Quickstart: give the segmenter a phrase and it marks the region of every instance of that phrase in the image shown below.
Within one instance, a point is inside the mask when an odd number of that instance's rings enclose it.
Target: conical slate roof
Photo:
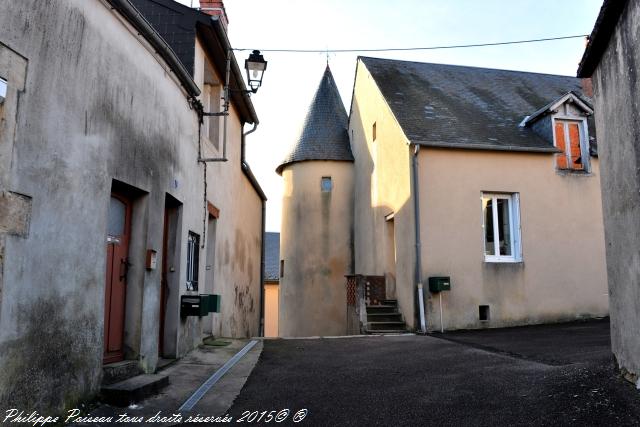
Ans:
[[[347,132],[348,117],[333,77],[328,65],[308,110],[301,132],[297,142],[276,170],[279,175],[285,166],[297,162],[311,160],[323,160],[354,161]]]

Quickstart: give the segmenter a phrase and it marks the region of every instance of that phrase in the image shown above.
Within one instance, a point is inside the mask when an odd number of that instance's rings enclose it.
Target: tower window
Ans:
[[[372,126],[372,137],[373,141],[375,141],[377,137],[377,125],[375,121]]]
[[[284,277],[284,260],[280,260],[280,268],[279,275],[281,278]]]
[[[332,190],[332,181],[331,177],[322,177],[321,182],[321,191],[324,192],[331,192]]]

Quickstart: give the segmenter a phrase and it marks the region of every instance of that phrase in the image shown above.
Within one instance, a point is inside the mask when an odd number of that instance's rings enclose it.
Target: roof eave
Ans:
[[[191,75],[169,45],[135,7],[129,0],[107,0],[112,7],[116,10],[149,42],[171,69],[189,95],[194,97],[200,95],[200,90],[194,81]]]
[[[312,161],[316,161],[339,162],[347,162],[354,163],[356,159],[329,159],[323,158],[325,159],[302,159],[290,161],[285,162],[280,164],[275,170],[278,175],[282,175],[282,170],[283,172],[284,168],[295,163],[307,162]]]
[[[609,43],[609,41],[614,31],[619,19],[629,0],[605,0],[601,8],[593,29],[589,37],[589,41],[586,47],[577,71],[577,77],[587,78],[591,77]]]
[[[455,143],[439,141],[426,141],[412,140],[410,144],[416,144],[421,146],[438,148],[461,149],[469,149],[487,151],[527,152],[534,153],[557,153],[562,151],[553,146],[545,147],[536,147],[514,146],[510,145],[504,146],[500,146],[491,144],[469,143]]]
[[[244,110],[246,116],[244,121],[248,123],[255,124],[259,123],[258,117],[245,85],[242,72],[239,67],[228,38],[226,30],[220,21],[219,16],[211,16],[210,23],[210,27],[221,46],[223,53],[218,65],[221,70],[226,70],[226,58],[227,52],[231,52],[231,72],[233,79],[230,83],[232,91],[231,96],[232,100]]]

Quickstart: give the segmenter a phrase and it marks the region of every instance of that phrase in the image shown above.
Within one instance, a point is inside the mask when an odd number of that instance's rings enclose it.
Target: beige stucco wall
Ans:
[[[278,337],[279,335],[278,319],[279,315],[279,285],[276,281],[275,283],[265,283],[264,287],[265,293],[265,324],[264,337]]]
[[[354,230],[355,273],[366,275],[386,275],[388,284],[387,290],[388,298],[396,298],[409,326],[413,327],[415,248],[414,242],[413,205],[411,193],[410,153],[407,139],[383,98],[375,82],[362,62],[358,61],[354,93],[351,108],[349,129],[355,160],[355,174],[354,207],[355,211]],[[392,239],[385,216],[394,213],[394,239]],[[393,258],[394,244],[396,261],[395,272],[389,268],[389,260]],[[376,140],[373,142],[372,127],[376,122]],[[395,275],[395,290],[392,284]]]
[[[205,318],[204,332],[208,332],[209,328],[214,336],[234,337],[250,337],[259,335],[261,294],[260,283],[262,228],[262,203],[258,194],[242,171],[240,165],[241,160],[242,124],[236,109],[232,103],[227,121],[227,162],[207,162],[207,200],[220,210],[220,215],[215,224],[215,230],[207,228],[207,233],[215,233],[214,265],[205,265],[206,254],[213,249],[206,247],[201,253],[202,280],[200,293],[211,293],[221,295],[221,312],[211,314]],[[196,48],[194,80],[200,88],[204,87],[205,80],[223,81],[220,75],[206,76],[205,70],[214,71],[199,41],[196,41]],[[209,158],[222,156],[222,139],[217,150],[208,137],[207,126],[216,125],[220,126],[219,135],[223,135],[222,128],[224,121],[221,117],[204,118],[202,138],[203,142],[203,156]],[[205,237],[204,242],[211,241]]]
[[[282,226],[280,238],[280,256],[284,263],[284,275],[280,279],[280,307],[279,324],[280,336],[342,335],[346,333],[346,284],[345,275],[351,273],[352,265],[353,171],[353,163],[336,161],[305,161],[286,166],[282,173],[284,184]],[[332,192],[321,192],[321,178],[325,176],[331,176],[333,185]]]
[[[424,282],[430,276],[451,276],[452,291],[443,293],[444,329],[491,327],[567,320],[608,314],[608,305],[602,213],[599,180],[599,167],[597,159],[592,160],[593,173],[589,176],[556,172],[553,155],[462,150],[424,149],[419,153],[422,256]],[[511,264],[486,263],[484,259],[481,196],[482,192],[518,192],[520,199],[523,262]],[[440,329],[438,298],[432,295],[427,301],[428,329]],[[490,305],[491,320],[486,324],[479,323],[478,306],[482,305]]]

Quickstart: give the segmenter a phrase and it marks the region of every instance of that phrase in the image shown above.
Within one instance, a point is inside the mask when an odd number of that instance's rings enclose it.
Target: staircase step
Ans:
[[[124,407],[143,400],[158,393],[169,384],[169,378],[167,375],[153,374],[143,374],[110,385],[102,386],[100,394],[101,400],[107,403],[117,406]]]
[[[398,330],[394,329],[388,330],[373,330],[367,329],[366,328],[365,333],[369,335],[373,335],[378,334],[376,335],[385,334],[403,334],[408,333],[410,332],[406,329]]]
[[[373,322],[367,322],[367,329],[372,331],[379,330],[406,330],[406,326],[405,322],[401,321],[375,321]]]
[[[367,305],[366,308],[367,314],[378,313],[396,313],[397,311],[397,307],[392,305]]]
[[[385,299],[380,302],[384,305],[390,305],[397,306],[397,300],[395,299]]]
[[[396,321],[401,322],[403,321],[401,313],[397,312],[391,313],[367,313],[367,322],[379,322]]]
[[[119,362],[103,365],[103,372],[102,385],[108,385],[123,381],[141,374],[143,372],[139,365],[138,361],[132,360],[125,360]]]

